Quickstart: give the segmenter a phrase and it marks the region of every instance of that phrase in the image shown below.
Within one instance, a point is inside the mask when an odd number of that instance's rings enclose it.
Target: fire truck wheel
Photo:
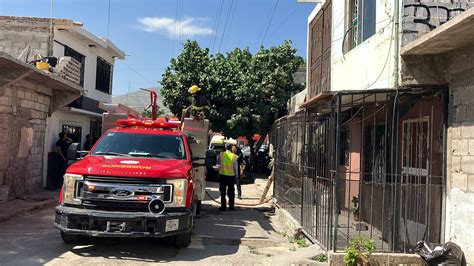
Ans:
[[[82,236],[69,234],[62,232],[61,233],[61,237],[64,243],[67,244],[73,244],[79,241],[81,237]]]
[[[175,245],[179,248],[185,248],[189,246],[191,242],[191,232],[186,233],[182,234],[176,236],[175,241]]]

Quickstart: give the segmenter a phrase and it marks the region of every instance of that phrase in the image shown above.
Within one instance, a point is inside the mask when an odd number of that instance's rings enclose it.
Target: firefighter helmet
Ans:
[[[198,86],[196,85],[192,85],[194,86],[191,86],[188,90],[189,93],[193,94],[201,90],[202,89]]]

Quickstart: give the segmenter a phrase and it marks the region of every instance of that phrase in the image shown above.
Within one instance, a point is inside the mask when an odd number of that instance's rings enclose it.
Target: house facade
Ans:
[[[99,107],[100,102],[108,103],[112,102],[112,90],[113,68],[116,59],[124,59],[125,54],[109,40],[100,38],[85,30],[82,24],[68,19],[59,19],[0,16],[0,50],[24,61],[29,61],[39,54],[43,57],[52,56],[59,58],[66,56],[72,57],[80,63],[80,79],[77,84],[85,90],[82,95],[51,113],[47,116],[43,161],[46,166],[55,151],[55,143],[58,138],[58,132],[65,131],[75,142],[84,143],[88,134],[96,138],[100,136],[101,126],[101,116],[103,112]],[[43,171],[44,183],[49,173],[45,167]]]
[[[344,251],[350,239],[358,235],[374,240],[378,251],[387,252],[410,252],[418,241],[424,240],[433,243],[454,242],[462,248],[471,264],[474,258],[472,224],[462,213],[473,206],[474,198],[469,186],[472,175],[471,127],[472,91],[472,53],[466,47],[474,45],[468,25],[473,11],[469,1],[443,2],[329,0],[316,5],[308,20],[308,43],[307,96],[300,112],[283,118],[275,123],[272,133],[272,141],[276,148],[275,195],[279,205],[290,213],[301,225],[306,235],[329,250]]]

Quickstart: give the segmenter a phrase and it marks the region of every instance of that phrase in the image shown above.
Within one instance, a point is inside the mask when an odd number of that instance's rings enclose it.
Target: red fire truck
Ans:
[[[171,121],[165,118],[157,119],[142,119],[131,117],[126,114],[111,114],[110,112],[104,115],[104,126],[110,126],[110,120],[116,120],[117,126],[106,130],[88,154],[69,166],[66,172],[60,199],[60,205],[56,207],[55,227],[60,230],[62,239],[66,243],[76,242],[83,236],[114,237],[171,237],[177,247],[187,247],[190,243],[194,216],[200,209],[200,204],[205,192],[205,159],[208,140],[209,122],[205,120],[196,121],[186,118],[183,123]]]

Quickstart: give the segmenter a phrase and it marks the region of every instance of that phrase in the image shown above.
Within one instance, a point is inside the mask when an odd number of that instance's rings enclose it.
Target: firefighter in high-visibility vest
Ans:
[[[229,198],[229,211],[235,210],[234,206],[235,198],[235,188],[236,177],[238,173],[239,169],[238,162],[238,156],[232,152],[232,143],[226,143],[226,151],[220,153],[219,156],[219,189],[221,196],[221,204],[220,211],[226,211],[226,193]]]

